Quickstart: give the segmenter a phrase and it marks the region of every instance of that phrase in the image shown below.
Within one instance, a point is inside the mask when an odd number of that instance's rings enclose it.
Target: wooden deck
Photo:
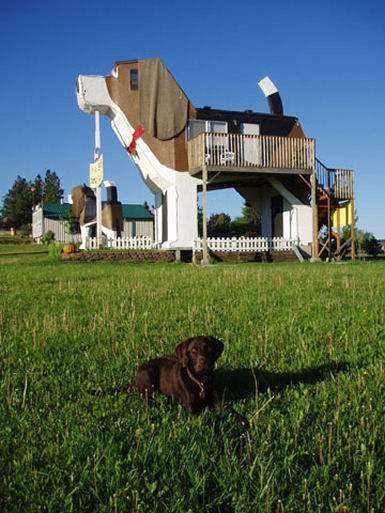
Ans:
[[[188,150],[189,170],[192,175],[201,174],[204,165],[208,172],[234,172],[253,173],[258,172],[269,173],[309,174],[313,171],[315,164],[315,144],[314,139],[304,138],[297,138],[216,133],[203,133],[188,141]]]

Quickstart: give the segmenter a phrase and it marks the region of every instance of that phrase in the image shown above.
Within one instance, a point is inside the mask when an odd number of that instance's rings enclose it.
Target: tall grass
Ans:
[[[384,264],[271,264],[218,265],[203,269],[181,264],[60,264],[42,255],[0,259],[0,378],[2,399],[0,413],[0,508],[12,512],[46,511],[155,512],[346,512],[382,512],[385,502],[384,451],[384,348]],[[251,421],[251,451],[230,416],[209,412],[195,418],[160,396],[149,410],[135,394],[128,397],[113,393],[114,387],[127,383],[139,362],[171,351],[180,340],[194,334],[212,334],[224,340],[225,346],[217,381],[225,388],[225,400]]]

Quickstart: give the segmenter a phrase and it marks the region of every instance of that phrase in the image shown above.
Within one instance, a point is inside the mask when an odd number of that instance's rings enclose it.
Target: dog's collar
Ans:
[[[187,365],[186,369],[188,377],[196,384],[197,384],[200,390],[199,393],[199,395],[201,399],[205,398],[205,388],[203,382],[198,380],[192,373]]]

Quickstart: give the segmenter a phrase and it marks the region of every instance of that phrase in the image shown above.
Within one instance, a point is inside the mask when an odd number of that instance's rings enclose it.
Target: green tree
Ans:
[[[32,221],[33,194],[31,189],[32,184],[24,178],[17,176],[16,180],[5,196],[3,201],[3,205],[1,213],[2,217],[6,219],[9,226],[18,230],[23,225],[30,225]]]
[[[356,227],[355,232],[355,245],[356,253],[360,253],[362,249],[362,245],[364,238],[365,232],[362,230]],[[341,235],[341,244],[343,244],[348,241],[351,237],[351,225],[347,225],[342,228]]]
[[[260,227],[261,221],[260,213],[247,202],[245,202],[242,211],[242,217],[246,223],[250,226],[256,227]]]
[[[210,216],[207,225],[207,231],[209,237],[226,237],[230,236],[231,231],[230,226],[231,222],[231,218],[228,214],[224,213],[215,213]]]
[[[203,233],[203,213],[202,209],[198,204],[197,210],[198,232],[198,236],[201,237],[202,237]]]
[[[63,195],[64,191],[61,187],[60,179],[57,174],[53,171],[47,170],[45,175],[44,182],[44,189],[42,199],[44,203],[59,203],[63,199]]]
[[[31,184],[31,189],[32,195],[33,205],[36,205],[42,202],[44,190],[44,181],[39,173],[35,178],[34,180]]]
[[[382,247],[380,243],[377,239],[373,234],[369,232],[365,232],[361,243],[361,247],[362,251],[368,255],[372,256],[376,256],[381,253],[382,253]]]
[[[70,208],[69,211],[65,214],[61,216],[61,220],[64,221],[65,225],[65,230],[67,234],[74,234],[78,233],[79,229],[79,223],[78,218],[77,218],[72,214],[72,210]]]
[[[260,215],[257,210],[251,207],[246,201],[242,210],[242,215],[236,218],[232,221],[230,226],[231,236],[238,237],[244,236],[249,237],[257,237],[261,235],[261,220]]]

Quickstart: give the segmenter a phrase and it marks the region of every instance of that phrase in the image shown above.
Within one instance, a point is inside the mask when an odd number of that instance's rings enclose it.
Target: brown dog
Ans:
[[[214,337],[199,336],[188,338],[177,346],[174,354],[165,357],[154,359],[139,367],[132,382],[126,389],[136,388],[148,401],[154,391],[158,391],[178,402],[191,413],[198,414],[205,408],[219,410],[221,406],[214,384],[214,371],[217,361],[223,350],[223,343]],[[233,414],[244,427],[248,428],[248,421],[228,406],[227,411]]]

